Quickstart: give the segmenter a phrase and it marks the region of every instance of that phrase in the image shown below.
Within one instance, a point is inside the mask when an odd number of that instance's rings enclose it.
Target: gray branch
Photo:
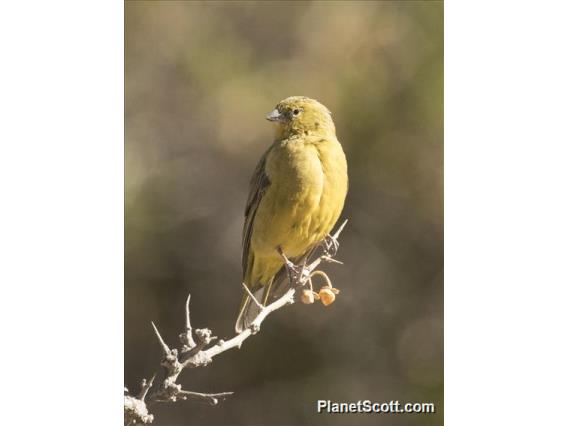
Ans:
[[[319,273],[326,277],[329,289],[331,285],[326,274],[316,268],[323,262],[342,263],[334,259],[339,245],[338,238],[346,224],[347,219],[333,235],[329,235],[320,243],[321,253],[311,263],[298,266],[289,261],[283,252],[280,252],[287,266],[291,287],[285,294],[267,306],[262,306],[249,291],[254,302],[260,306],[260,312],[248,328],[227,341],[217,339],[208,328],[192,330],[189,305],[191,296],[189,294],[185,306],[185,331],[179,335],[181,345],[179,349],[170,349],[161,336],[155,324],[151,322],[155,334],[162,350],[162,359],[160,364],[163,368],[160,374],[156,374],[148,381],[142,380],[140,393],[135,397],[126,392],[124,406],[124,424],[128,426],[153,423],[154,416],[148,412],[148,407],[160,402],[175,402],[179,400],[191,400],[211,405],[216,405],[234,393],[226,392],[210,394],[194,392],[183,389],[181,385],[176,383],[179,376],[185,368],[204,367],[211,363],[214,357],[228,350],[241,347],[244,341],[251,336],[258,333],[263,322],[271,313],[295,302],[295,296],[298,291],[313,292],[311,277]],[[339,291],[332,288],[336,295]],[[243,284],[246,291],[249,289]]]

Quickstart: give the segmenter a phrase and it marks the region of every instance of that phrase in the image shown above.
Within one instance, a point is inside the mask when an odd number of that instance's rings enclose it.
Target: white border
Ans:
[[[109,425],[122,423],[123,359],[123,4],[115,1],[98,2],[16,1],[3,3],[0,15],[0,132],[0,216],[0,262],[2,345],[0,360],[2,367],[0,398],[3,424]]]
[[[568,197],[567,66],[566,43],[568,39],[566,6],[561,2],[454,2],[446,2],[445,17],[445,309],[445,417],[448,425],[550,425],[567,424],[566,393],[568,355],[567,346],[568,260],[567,243]]]

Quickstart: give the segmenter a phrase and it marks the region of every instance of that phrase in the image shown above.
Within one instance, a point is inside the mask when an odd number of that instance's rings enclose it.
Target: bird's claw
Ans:
[[[303,273],[305,267],[296,265],[290,260],[287,257],[281,248],[279,246],[278,251],[281,257],[283,258],[290,282],[296,284],[301,282]]]

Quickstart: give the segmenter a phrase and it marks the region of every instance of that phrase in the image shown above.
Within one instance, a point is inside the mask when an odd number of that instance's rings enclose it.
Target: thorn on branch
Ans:
[[[189,305],[191,297],[191,294],[188,294],[185,305],[186,321],[186,330],[191,331],[192,327],[191,329],[190,314]]]
[[[194,348],[196,344],[193,338],[191,323],[190,318],[190,312],[189,305],[191,296],[189,293],[185,304],[185,325],[186,329],[185,332],[179,335],[180,340],[184,346],[182,349],[182,353],[188,351]]]
[[[158,338],[162,351],[164,356],[170,355],[171,351],[167,344],[165,343],[153,321],[151,323],[152,325],[157,338]]]
[[[242,283],[242,285],[254,303],[261,309],[265,308],[264,307],[255,297],[245,283]]]
[[[334,235],[333,233],[333,238],[337,240],[339,236],[345,227],[348,221],[348,219],[346,219],[338,229]]]
[[[149,390],[152,386],[154,382],[156,375],[155,373],[148,382],[145,378],[142,381],[141,386],[141,390],[138,397],[141,401],[144,401]]]
[[[212,394],[207,394],[188,391],[181,391],[180,395],[182,399],[190,399],[194,400],[198,402],[206,403],[210,405],[217,405],[221,401],[232,395],[235,392],[227,392]]]
[[[343,265],[344,263],[341,261],[335,259],[329,256],[325,255],[321,257],[321,259],[327,262],[332,263]]]

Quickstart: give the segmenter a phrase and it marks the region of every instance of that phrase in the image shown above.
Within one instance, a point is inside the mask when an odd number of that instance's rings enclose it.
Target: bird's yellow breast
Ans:
[[[279,270],[283,263],[277,252],[277,248],[281,247],[285,254],[291,258],[302,256],[315,244],[322,240],[332,229],[342,210],[347,190],[347,167],[344,153],[339,142],[334,138],[313,138],[305,137],[288,139],[276,143],[267,156],[265,170],[270,183],[263,197],[256,214],[254,230],[251,240],[251,247],[254,257],[262,262],[255,261],[255,267],[250,278],[254,281],[266,282]]]

